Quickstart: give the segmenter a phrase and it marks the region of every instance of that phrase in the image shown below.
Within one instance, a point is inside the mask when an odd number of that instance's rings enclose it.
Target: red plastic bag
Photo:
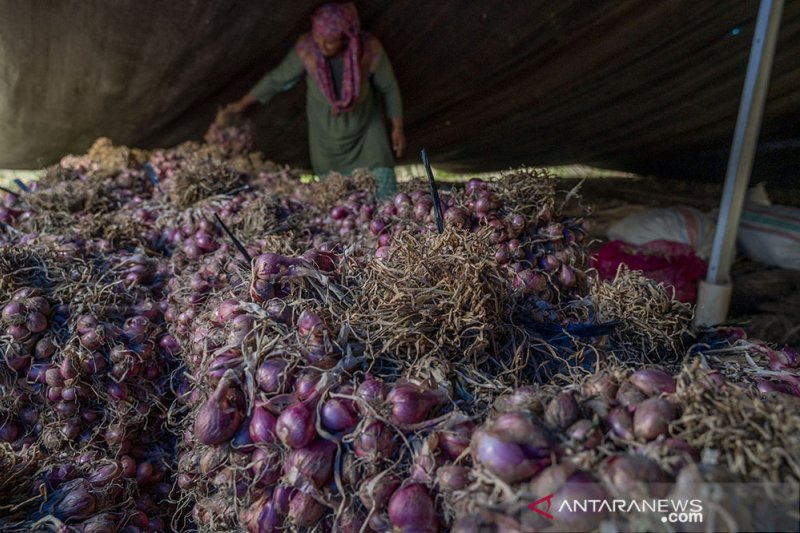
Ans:
[[[612,241],[602,246],[593,258],[593,265],[603,279],[613,279],[620,264],[625,264],[632,270],[639,270],[650,279],[674,287],[676,299],[689,303],[696,303],[697,281],[705,277],[708,263],[696,255],[692,247],[686,244],[662,240],[658,240],[639,245],[633,245],[618,241]]]

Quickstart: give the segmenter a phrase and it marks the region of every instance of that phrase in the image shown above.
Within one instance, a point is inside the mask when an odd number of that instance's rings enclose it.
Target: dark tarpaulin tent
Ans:
[[[365,0],[357,2],[365,27],[380,37],[392,60],[404,95],[409,146],[406,162],[416,162],[419,147],[427,147],[436,165],[455,170],[494,170],[520,164],[547,165],[581,162],[669,177],[723,179],[758,8],[757,0],[701,2],[693,0],[631,1],[411,1]],[[39,1],[7,0],[0,5],[0,168],[35,168],[50,164],[66,153],[84,153],[96,137],[107,136],[118,144],[150,148],[200,138],[219,106],[240,96],[289,50],[297,36],[308,28],[308,15],[319,2],[103,0]],[[783,13],[754,175],[772,179],[793,179],[800,149],[800,2],[788,1]],[[308,166],[303,88],[297,88],[252,113],[259,127],[258,146],[271,159],[300,166]]]

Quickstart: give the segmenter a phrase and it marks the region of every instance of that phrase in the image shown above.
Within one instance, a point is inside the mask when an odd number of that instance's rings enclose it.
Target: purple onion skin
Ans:
[[[579,471],[572,474],[556,493],[553,501],[564,501],[605,500],[610,497],[601,484],[586,472]],[[553,513],[560,529],[566,531],[593,531],[597,529],[601,522],[608,517],[608,512],[602,508],[595,512],[590,509],[585,512],[579,509],[570,512],[566,506],[563,510],[559,510]]]
[[[297,397],[302,400],[305,400],[313,396],[317,391],[317,386],[320,379],[320,375],[318,371],[314,370],[315,371],[308,371],[301,374],[296,380],[294,384],[294,392]]]
[[[502,440],[496,433],[481,429],[477,429],[473,434],[471,445],[471,451],[474,462],[483,466],[508,483],[514,483],[528,479],[534,476],[549,465],[549,459],[532,457],[527,453],[526,447],[515,442]]]
[[[618,389],[616,396],[616,401],[622,406],[627,408],[632,411],[634,410],[636,405],[645,400],[646,396],[639,389],[629,382],[625,380]]]
[[[402,531],[422,533],[433,533],[437,531],[438,525],[434,503],[426,487],[418,483],[412,483],[395,491],[389,501],[388,512],[391,523],[397,530]]]
[[[630,376],[629,381],[647,396],[655,396],[663,393],[670,394],[676,392],[676,381],[674,377],[660,369],[650,368],[648,369],[642,369],[635,372]]]
[[[359,498],[364,506],[368,510],[375,510],[375,512],[379,512],[383,509],[385,504],[400,485],[402,480],[397,476],[388,472],[381,472],[373,476],[362,481],[359,487]]]
[[[583,387],[583,392],[585,396],[596,396],[604,399],[608,401],[614,400],[619,390],[619,386],[611,374],[607,373],[600,373],[592,376],[586,381]]]
[[[55,505],[53,506],[52,513],[55,517],[63,521],[73,519],[86,518],[92,515],[98,506],[95,498],[89,490],[89,485],[87,481],[83,479],[76,479],[66,483],[59,488]]]
[[[616,407],[610,411],[606,421],[616,435],[622,438],[630,440],[634,438],[633,431],[633,420],[629,411],[623,407]]]
[[[359,510],[352,508],[345,508],[340,516],[337,524],[338,530],[342,533],[361,533],[366,517]]]
[[[276,427],[276,431],[282,443],[288,447],[296,449],[305,447],[313,441],[316,437],[316,415],[313,402],[304,401],[293,405],[284,410],[277,419]]]
[[[4,442],[8,443],[12,442],[18,438],[19,432],[19,428],[18,424],[12,421],[4,421],[0,427],[0,442]]]
[[[291,382],[290,376],[286,374],[287,361],[279,359],[269,359],[260,364],[256,374],[256,381],[263,392],[270,393],[275,393],[288,386]]]
[[[637,405],[634,414],[633,422],[634,434],[637,438],[648,440],[652,440],[661,435],[668,435],[669,423],[673,421],[676,416],[675,409],[671,403],[666,400],[657,398],[650,398]]]
[[[213,445],[221,444],[232,438],[241,424],[244,417],[241,407],[244,401],[240,391],[223,379],[212,394],[203,405],[197,415],[194,425],[194,434],[202,444]]]
[[[538,448],[544,451],[550,447],[551,443],[551,438],[549,432],[544,429],[533,417],[521,412],[501,413],[491,424],[491,430],[496,433],[502,439],[506,441],[525,444],[528,449]]]
[[[318,335],[324,333],[325,325],[323,319],[318,314],[308,310],[304,310],[300,315],[297,322],[297,330],[301,337],[307,337],[311,335]]]
[[[283,525],[284,519],[278,513],[273,502],[269,500],[261,509],[257,519],[257,529],[258,533],[277,533],[283,530]]]
[[[451,460],[455,460],[469,448],[470,440],[475,427],[474,423],[468,421],[457,425],[449,430],[438,433],[438,444],[439,448],[445,456]]]
[[[387,400],[392,406],[391,417],[393,422],[400,425],[412,425],[423,421],[427,419],[428,414],[432,407],[444,400],[443,396],[435,391],[431,391],[425,390],[418,386],[410,383],[398,384],[391,390],[387,396]]]
[[[38,341],[35,347],[35,352],[36,358],[41,359],[48,359],[52,357],[55,352],[57,348],[50,337],[44,337]]]
[[[357,425],[358,421],[355,415],[342,400],[335,398],[331,398],[323,403],[320,414],[321,424],[327,430],[333,432],[338,432],[352,429]]]
[[[290,501],[297,489],[293,486],[285,484],[278,484],[273,491],[272,499],[279,514],[284,515],[288,513]]]
[[[469,478],[470,470],[468,467],[452,465],[446,465],[438,468],[436,473],[437,483],[441,490],[448,492],[456,491],[464,489],[469,483]]]
[[[585,419],[581,419],[572,424],[567,430],[567,434],[583,449],[587,450],[595,448],[600,445],[603,439],[603,434],[598,427],[596,427],[592,421]]]
[[[291,499],[289,506],[289,511],[288,516],[291,522],[300,527],[309,527],[317,523],[322,516],[326,508],[315,499],[307,492],[298,490]]]
[[[24,323],[28,309],[22,302],[12,300],[3,307],[2,312],[2,318],[6,323],[14,325]]]
[[[545,412],[545,421],[552,426],[561,429],[565,429],[577,421],[580,416],[580,407],[572,394],[568,392],[564,392],[559,394],[549,402]]]
[[[253,443],[269,444],[276,441],[276,426],[277,422],[275,417],[263,406],[258,405],[254,408],[249,427],[249,436]]]
[[[375,407],[385,399],[388,389],[385,383],[381,380],[368,375],[365,380],[358,387],[356,391],[356,395],[361,401],[356,403],[356,408],[363,414],[368,414],[370,409],[363,405],[362,402],[370,406]]]
[[[376,460],[380,458],[388,458],[392,456],[396,449],[396,444],[392,429],[389,428],[379,420],[367,421],[356,434],[356,438],[353,444],[358,457]]]
[[[284,473],[292,484],[303,479],[309,479],[316,487],[321,488],[328,484],[333,479],[333,466],[337,449],[337,445],[330,441],[324,439],[320,439],[307,446],[309,447],[294,450],[287,455],[284,465]]]
[[[264,448],[256,448],[251,457],[253,464],[251,472],[255,481],[262,486],[272,486],[278,481],[281,475],[281,466],[280,455]]]
[[[642,455],[622,454],[611,458],[604,466],[605,475],[611,484],[624,493],[632,493],[638,487],[644,484],[653,484],[649,488],[662,491],[666,488],[663,484],[669,483],[670,479],[666,472],[664,472],[656,462]]]

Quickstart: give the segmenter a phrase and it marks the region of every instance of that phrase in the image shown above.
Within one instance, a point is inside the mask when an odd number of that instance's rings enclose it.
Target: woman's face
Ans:
[[[345,43],[344,36],[340,35],[335,37],[324,37],[314,34],[314,39],[324,57],[331,57],[336,55],[342,51]]]

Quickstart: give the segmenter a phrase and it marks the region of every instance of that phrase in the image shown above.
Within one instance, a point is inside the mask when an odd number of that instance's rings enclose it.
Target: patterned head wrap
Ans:
[[[365,32],[361,31],[360,22],[356,8],[352,3],[339,4],[335,3],[327,3],[317,8],[311,16],[312,26],[312,33],[301,36],[298,41],[296,49],[305,66],[307,72],[315,81],[331,104],[335,115],[347,110],[359,99],[362,77],[373,70],[380,53],[380,48],[376,39]],[[341,37],[346,41],[344,53],[344,64],[340,95],[337,99],[329,62],[323,55],[313,38],[315,35],[324,39],[333,39]]]
[[[313,13],[311,17],[312,25],[312,33],[317,36],[327,39],[334,39],[338,37],[346,37],[351,38],[358,35],[360,28],[360,22],[356,8],[352,3],[341,4],[331,3],[327,3],[317,8]]]

